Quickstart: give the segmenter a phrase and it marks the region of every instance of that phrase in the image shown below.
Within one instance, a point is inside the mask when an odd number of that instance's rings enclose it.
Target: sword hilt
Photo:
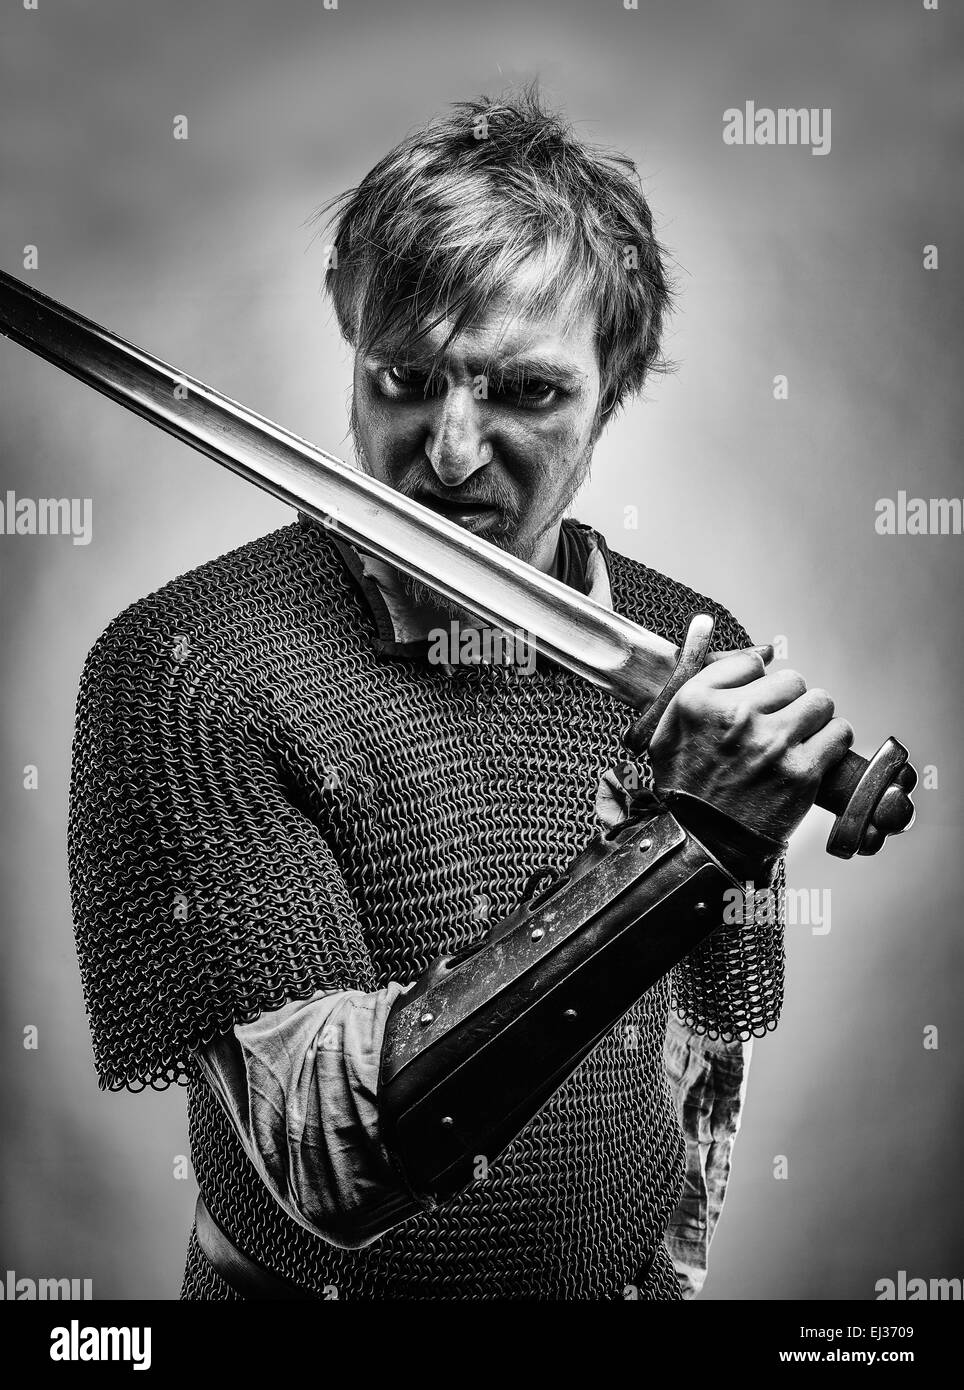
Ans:
[[[917,772],[908,759],[908,750],[892,737],[886,740],[869,761],[851,750],[823,778],[817,793],[816,804],[837,814],[837,818],[827,843],[827,851],[837,857],[850,858],[855,854],[870,855],[878,853],[888,836],[901,833],[911,827],[917,814],[910,795],[917,783]]]
[[[707,659],[713,616],[696,614],[682,648],[614,613],[399,493],[240,405],[0,270],[0,332],[288,504],[295,506],[352,541],[505,630],[525,629],[544,653],[633,707],[654,696],[654,702],[632,730],[633,743],[644,749],[670,697]],[[839,857],[877,853],[887,835],[909,828],[915,813],[909,797],[917,778],[901,745],[890,738],[869,762],[850,751],[823,781],[815,800],[838,815],[827,848]]]
[[[906,748],[891,736],[869,760],[851,750],[825,774],[818,789],[814,804],[835,813],[836,819],[826,846],[828,853],[848,860],[856,853],[867,856],[878,853],[889,835],[899,834],[911,827],[917,814],[910,796],[918,780]],[[647,748],[665,709],[680,687],[701,669],[708,656],[714,627],[713,615],[703,612],[693,613],[674,669],[661,692],[628,731],[623,741],[631,751],[638,752]]]

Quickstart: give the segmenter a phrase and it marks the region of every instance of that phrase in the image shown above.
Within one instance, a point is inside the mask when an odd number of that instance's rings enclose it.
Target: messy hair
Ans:
[[[631,158],[579,140],[563,117],[547,109],[535,82],[517,91],[458,103],[398,143],[357,185],[325,203],[312,219],[328,232],[329,254],[325,285],[332,298],[341,332],[355,350],[365,353],[410,347],[444,319],[453,323],[436,361],[453,338],[510,290],[516,270],[535,257],[544,271],[526,283],[517,306],[523,314],[540,315],[565,309],[574,318],[588,311],[595,315],[598,361],[602,386],[600,411],[614,410],[641,387],[648,374],[665,366],[659,343],[671,293],[662,250],[653,234],[652,215]]]

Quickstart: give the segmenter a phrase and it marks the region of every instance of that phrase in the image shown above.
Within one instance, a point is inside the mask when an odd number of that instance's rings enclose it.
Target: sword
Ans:
[[[707,658],[713,618],[695,614],[685,642],[679,647],[601,605],[150,354],[0,270],[0,332],[341,536],[422,582],[487,623],[510,633],[521,629],[543,654],[635,709],[648,708],[633,730],[636,746],[643,746],[673,693]],[[905,747],[890,737],[869,761],[851,750],[824,776],[815,801],[838,816],[826,848],[839,857],[877,853],[888,836],[910,828],[915,814],[909,795],[917,781]]]

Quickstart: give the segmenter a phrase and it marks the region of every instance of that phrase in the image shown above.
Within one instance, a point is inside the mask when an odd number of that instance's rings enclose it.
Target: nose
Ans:
[[[446,487],[457,487],[492,460],[492,446],[483,436],[483,424],[477,401],[468,385],[450,386],[439,399],[437,409],[439,413],[433,430],[426,435],[425,452],[439,481]]]

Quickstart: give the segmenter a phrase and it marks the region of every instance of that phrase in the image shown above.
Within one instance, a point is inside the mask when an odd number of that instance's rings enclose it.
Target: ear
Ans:
[[[617,407],[618,391],[610,386],[602,396],[599,404],[593,430],[592,439],[594,444],[613,417]]]

